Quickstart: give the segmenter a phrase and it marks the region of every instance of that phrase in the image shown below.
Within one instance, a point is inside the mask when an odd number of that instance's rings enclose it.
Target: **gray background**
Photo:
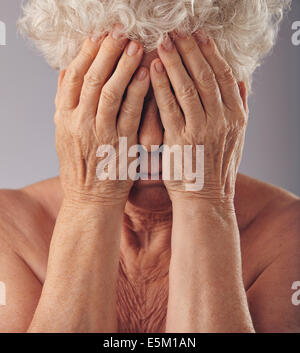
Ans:
[[[16,21],[20,13],[21,0],[0,0],[0,20],[5,22],[7,31],[7,46],[0,46],[0,188],[17,188],[58,175],[58,163],[55,152],[53,114],[54,116],[54,100],[56,89],[57,73],[48,67],[43,58],[38,54],[16,34]],[[292,31],[291,26],[293,22],[300,19],[300,0],[294,0],[292,11],[283,23],[278,42],[271,55],[266,59],[264,65],[255,73],[253,92],[249,102],[250,108],[250,118],[243,160],[240,171],[251,176],[282,187],[300,195],[300,116],[300,47],[293,46],[291,42]]]

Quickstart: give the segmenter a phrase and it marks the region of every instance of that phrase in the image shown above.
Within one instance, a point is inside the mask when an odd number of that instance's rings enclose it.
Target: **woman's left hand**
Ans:
[[[215,202],[226,201],[233,203],[237,173],[241,159],[248,116],[245,84],[237,82],[230,67],[221,55],[214,41],[203,36],[196,35],[185,38],[174,35],[174,43],[169,37],[158,49],[159,58],[153,61],[151,67],[151,79],[162,122],[165,129],[164,145],[171,146],[178,145],[182,147],[186,145],[193,146],[194,151],[197,145],[204,145],[204,183],[202,189],[197,191],[188,191],[192,181],[185,178],[181,180],[165,180],[165,184],[172,201],[183,198],[196,198]],[[195,152],[194,157],[193,166],[195,166]]]

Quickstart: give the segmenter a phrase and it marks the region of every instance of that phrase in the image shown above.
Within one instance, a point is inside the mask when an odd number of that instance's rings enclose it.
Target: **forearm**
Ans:
[[[64,202],[58,217],[51,244],[46,278],[40,300],[28,332],[111,332],[116,330],[116,285],[119,260],[120,238],[123,215],[123,207],[101,206],[73,204]]]
[[[170,268],[170,288],[166,331],[171,332],[254,332],[248,306],[242,276],[240,245],[239,232],[234,211],[221,205],[217,206],[199,201],[186,201],[182,201],[173,203],[174,218],[173,223],[172,246],[172,254]]]

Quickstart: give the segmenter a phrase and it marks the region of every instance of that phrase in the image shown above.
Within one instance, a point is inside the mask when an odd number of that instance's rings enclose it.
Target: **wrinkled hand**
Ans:
[[[138,69],[143,56],[143,48],[139,43],[133,42],[128,43],[128,39],[120,36],[120,31],[117,26],[114,32],[96,41],[89,39],[85,41],[81,51],[67,69],[60,74],[56,103],[57,110],[55,115],[56,131],[56,145],[60,166],[60,177],[66,199],[77,200],[107,202],[111,204],[125,203],[133,183],[131,179],[123,180],[110,180],[100,181],[96,175],[98,162],[97,153],[99,146],[108,145],[115,147],[118,167],[118,157],[119,137],[128,137],[128,149],[132,146],[137,144],[137,134],[145,97],[149,89],[150,81],[149,71],[142,67]]]
[[[233,201],[237,173],[241,158],[244,141],[248,112],[246,100],[246,89],[244,83],[237,83],[229,66],[220,54],[214,41],[196,35],[185,38],[175,35],[173,42],[169,37],[158,50],[159,58],[154,61],[151,66],[151,79],[156,99],[165,131],[164,144],[170,146],[177,145],[181,146],[190,145],[195,149],[197,145],[204,145],[204,184],[202,189],[198,191],[187,191],[187,184],[193,182],[186,179],[165,181],[166,187],[172,200],[183,198],[197,198],[216,201],[226,200]]]

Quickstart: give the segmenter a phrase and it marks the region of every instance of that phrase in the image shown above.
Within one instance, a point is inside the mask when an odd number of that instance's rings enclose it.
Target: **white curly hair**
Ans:
[[[285,10],[289,8],[291,0],[124,0],[28,0],[23,6],[23,15],[18,22],[21,33],[26,34],[34,40],[36,46],[44,55],[51,66],[57,69],[62,69],[67,67],[79,51],[82,43],[87,36],[100,35],[111,30],[116,23],[121,23],[129,38],[141,41],[148,51],[154,50],[163,40],[167,33],[176,30],[186,33],[193,33],[202,27],[213,38],[239,81],[244,81],[249,90],[251,86],[251,78],[254,71],[260,64],[262,59],[270,50],[274,44],[280,23]]]

